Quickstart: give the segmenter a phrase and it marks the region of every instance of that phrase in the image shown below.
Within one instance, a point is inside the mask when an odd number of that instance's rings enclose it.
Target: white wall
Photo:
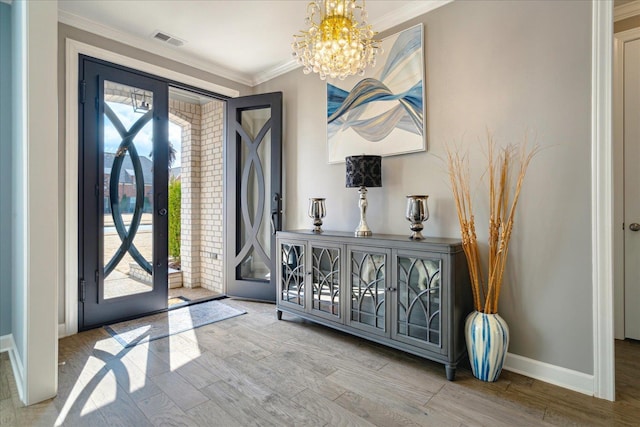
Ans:
[[[424,235],[459,237],[457,219],[443,160],[447,143],[473,148],[473,172],[476,176],[484,172],[485,127],[493,130],[500,144],[521,141],[525,130],[533,129],[543,150],[533,161],[523,188],[499,310],[511,327],[510,353],[588,374],[593,374],[590,187],[591,3],[587,1],[473,1],[462,1],[449,4],[380,35],[389,35],[420,22],[424,23],[428,137],[429,152],[383,158],[383,187],[369,189],[368,221],[374,233],[408,234],[408,222],[404,219],[405,195],[413,193],[428,193],[431,217],[425,224]],[[344,186],[344,164],[326,164],[325,85],[316,75],[305,75],[298,69],[256,87],[254,92],[284,91],[285,126],[285,229],[309,228],[311,222],[306,216],[308,197],[326,197],[327,213],[323,228],[352,231],[358,224],[357,192]],[[480,241],[486,240],[487,209],[482,185],[476,190],[476,219]]]
[[[23,403],[32,404],[55,396],[57,389],[57,301],[58,275],[58,215],[57,114],[57,86],[51,83],[56,81],[57,45],[57,1],[38,2],[28,1],[14,1],[12,5],[13,43],[13,91],[14,113],[13,119],[14,177],[14,202],[12,207],[14,229],[13,292],[12,310],[13,320],[13,334],[16,344],[17,363],[23,368],[16,379]]]

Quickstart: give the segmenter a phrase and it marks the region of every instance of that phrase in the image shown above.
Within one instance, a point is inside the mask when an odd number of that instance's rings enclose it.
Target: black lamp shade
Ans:
[[[381,156],[367,155],[362,155],[360,156],[350,156],[345,158],[346,164],[346,187],[382,187]]]

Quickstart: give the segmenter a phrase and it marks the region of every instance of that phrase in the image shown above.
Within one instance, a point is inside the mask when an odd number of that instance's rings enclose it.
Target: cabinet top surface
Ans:
[[[460,239],[432,237],[426,237],[421,240],[413,240],[409,239],[408,235],[401,235],[381,234],[375,233],[371,236],[361,237],[356,237],[353,232],[333,231],[325,230],[321,233],[316,233],[310,230],[288,230],[284,231],[279,231],[277,235],[293,238],[306,238],[313,237],[322,240],[342,240],[350,244],[359,245],[357,244],[368,245],[374,244],[377,245],[384,245],[384,242],[405,243],[401,246],[406,249],[411,249],[412,245],[416,250],[423,250],[427,246],[445,246],[461,250],[462,244]]]

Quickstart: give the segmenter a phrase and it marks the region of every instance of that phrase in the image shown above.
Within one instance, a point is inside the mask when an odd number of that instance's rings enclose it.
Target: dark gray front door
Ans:
[[[274,263],[276,255],[275,232],[281,229],[282,217],[281,210],[282,166],[282,93],[278,92],[231,99],[227,100],[227,129],[225,182],[226,186],[226,231],[225,270],[228,295],[255,300],[276,301],[276,288]]]
[[[80,93],[79,218],[79,329],[83,330],[167,308],[168,287],[167,282],[167,195],[169,150],[168,133],[168,83],[137,72],[86,57],[80,56]]]

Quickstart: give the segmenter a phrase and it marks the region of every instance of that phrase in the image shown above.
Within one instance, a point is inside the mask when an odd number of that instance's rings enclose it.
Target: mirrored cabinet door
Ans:
[[[338,247],[326,247],[311,245],[310,247],[311,263],[311,310],[315,314],[331,320],[339,321],[341,318],[340,292],[341,272],[341,249]]]
[[[280,251],[279,257],[281,273],[279,277],[278,302],[293,308],[304,310],[305,306],[305,250],[306,246],[303,242],[298,243],[294,242],[282,242],[279,247]]]
[[[387,265],[389,258],[389,251],[376,251],[370,248],[359,249],[355,247],[349,249],[349,273],[348,282],[350,290],[350,303],[348,321],[351,326],[381,335],[388,335],[387,323],[386,292],[388,286],[387,277]]]
[[[394,298],[396,308],[392,335],[395,339],[418,345],[441,348],[443,344],[443,327],[442,323],[443,315],[442,298],[442,260],[436,257],[428,258],[398,255],[396,261],[397,287]]]

